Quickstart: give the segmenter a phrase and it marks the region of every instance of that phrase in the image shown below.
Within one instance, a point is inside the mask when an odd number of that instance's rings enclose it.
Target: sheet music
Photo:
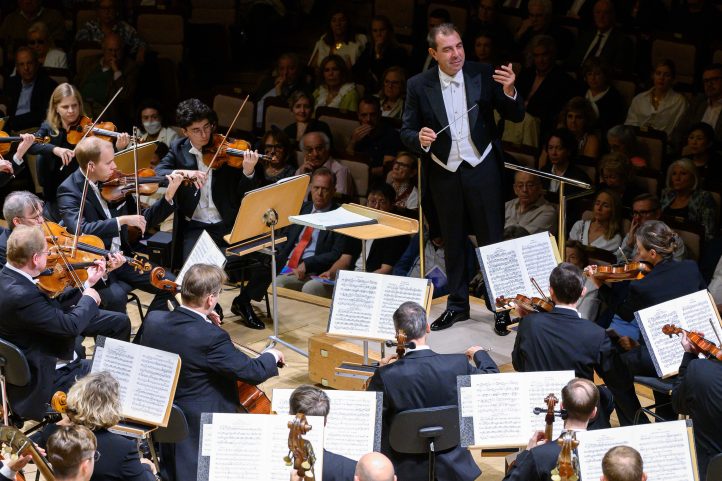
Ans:
[[[326,390],[330,403],[329,413],[326,424],[324,445],[327,450],[358,461],[365,454],[381,448],[374,443],[376,436],[377,420],[376,416],[381,399],[377,398],[377,392],[358,391]],[[272,410],[280,414],[285,414],[289,412],[289,400],[293,389],[273,389]],[[353,433],[352,437],[348,433]]]
[[[719,345],[722,338],[722,327],[714,304],[706,289],[635,312],[635,316],[651,354],[658,376],[665,377],[676,375],[684,353],[679,336],[669,337],[662,332],[662,327],[666,324],[674,324],[678,327],[687,330],[704,332],[706,338]]]
[[[552,238],[547,231],[478,248],[477,253],[488,294],[492,300],[500,296],[513,298],[518,294],[523,294],[529,297],[539,297],[540,293],[536,290],[531,282],[531,278],[535,279],[545,294],[549,295],[549,275],[559,262],[558,254]]]
[[[460,389],[460,403],[463,417],[473,417],[474,446],[495,447],[525,446],[534,431],[545,429],[545,412],[538,415],[532,414],[535,407],[546,408],[545,397],[550,393],[554,393],[561,402],[561,390],[575,376],[573,371],[550,371],[544,372],[485,374],[470,375],[470,387]],[[560,433],[563,427],[563,421],[556,416],[553,431],[555,436]]]
[[[415,278],[342,270],[338,274],[334,291],[328,333],[334,335],[384,340],[396,338],[392,316],[394,311],[404,302],[413,301],[425,307],[428,294],[428,280]]]
[[[288,438],[289,430],[287,423],[295,417],[288,415],[224,414],[214,413],[212,417],[212,424],[202,424],[202,441],[201,454],[209,456],[208,481],[288,481],[292,467],[286,466],[283,459],[288,453]],[[322,417],[308,416],[307,421],[313,428],[303,437],[311,442],[316,459],[315,468],[316,479],[322,479],[324,425]]]
[[[180,367],[180,357],[176,354],[109,338],[104,338],[103,345],[97,347],[91,370],[94,373],[104,371],[108,372],[119,382],[122,417],[161,426],[167,426],[167,415],[174,397],[177,378]]]
[[[180,286],[184,276],[190,267],[196,264],[201,263],[214,265],[223,268],[227,260],[225,254],[221,251],[208,233],[204,230],[196,242],[191,252],[185,262],[175,281]]]
[[[331,211],[308,214],[289,216],[289,219],[292,223],[304,225],[323,230],[331,230],[341,228],[354,226],[376,224],[378,220],[347,210],[343,206]]]
[[[695,476],[691,453],[690,436],[685,420],[674,421],[589,431],[581,431],[576,434],[579,445],[577,449],[582,479],[599,480],[601,473],[601,462],[605,453],[614,446],[625,445],[632,447],[640,453],[644,463],[644,470],[650,480],[661,481],[695,481]]]

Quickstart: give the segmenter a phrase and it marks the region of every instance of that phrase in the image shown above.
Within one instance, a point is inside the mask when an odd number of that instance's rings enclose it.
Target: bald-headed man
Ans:
[[[357,464],[354,477],[354,481],[397,481],[393,465],[389,459],[381,453],[371,452],[361,457]]]
[[[516,198],[505,202],[505,228],[512,226],[521,226],[531,234],[546,231],[556,233],[556,214],[555,207],[544,198],[542,184],[540,178],[528,173],[517,171],[515,174],[513,187]]]
[[[616,446],[607,451],[602,460],[602,475],[599,481],[646,481],[647,477],[643,470],[643,461],[638,451],[628,446]]]

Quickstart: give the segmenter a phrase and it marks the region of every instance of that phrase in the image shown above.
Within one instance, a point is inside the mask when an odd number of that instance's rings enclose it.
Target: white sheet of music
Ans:
[[[178,285],[182,284],[183,277],[190,267],[196,264],[201,263],[214,265],[223,268],[227,260],[225,255],[216,244],[208,233],[204,230],[196,242],[191,252],[182,267],[175,281]]]
[[[601,474],[601,462],[605,453],[614,446],[625,445],[632,447],[640,453],[644,463],[644,470],[650,480],[661,481],[696,481],[696,471],[692,462],[690,433],[684,420],[579,432],[576,435],[579,445],[577,449],[582,480],[598,480]]]
[[[427,301],[429,281],[425,279],[343,270],[338,272],[330,316],[328,333],[333,335],[383,340],[392,340],[396,337],[392,316],[395,310],[404,302],[413,301],[425,307]]]
[[[716,308],[707,290],[701,290],[636,312],[635,316],[651,354],[658,376],[666,378],[677,374],[684,352],[680,342],[680,337],[676,335],[670,337],[662,332],[662,327],[666,324],[674,324],[678,327],[688,330],[704,332],[705,337],[718,345],[722,345],[722,328]]]
[[[119,382],[122,417],[161,426],[167,425],[166,415],[174,398],[176,383],[181,361],[177,354],[163,351],[115,339],[98,337],[91,372],[107,371]]]
[[[327,450],[358,461],[361,456],[374,450],[374,444],[377,408],[377,393],[363,391],[326,390],[330,403],[329,415],[326,424],[324,445]],[[294,389],[273,389],[272,410],[280,414],[285,414],[289,412],[289,398]]]
[[[473,417],[474,439],[473,446],[494,447],[509,447],[526,445],[533,432],[545,429],[545,412],[538,415],[533,414],[533,408],[538,407],[546,409],[545,397],[553,392],[561,403],[561,389],[575,376],[573,371],[550,371],[542,372],[483,374],[470,375],[470,387],[461,388],[461,417]],[[554,424],[554,436],[558,435],[563,427],[563,421],[557,417]],[[558,404],[555,409],[561,409]]]
[[[288,453],[288,441],[289,429],[287,424],[295,416],[285,415],[240,414],[224,414],[214,413],[212,424],[202,424],[202,456],[209,456],[209,481],[288,481],[292,467],[286,466],[283,459]],[[315,468],[316,479],[322,480],[324,422],[323,417],[308,416],[307,421],[313,428],[303,437],[311,442],[316,459]]]
[[[530,278],[534,278],[546,295],[549,295],[549,277],[551,272],[560,262],[558,252],[552,238],[547,231],[535,234],[484,246],[477,248],[477,254],[486,285],[488,295],[493,300],[500,296],[513,298],[518,294],[523,294],[529,297],[540,297],[540,293],[533,286]]]

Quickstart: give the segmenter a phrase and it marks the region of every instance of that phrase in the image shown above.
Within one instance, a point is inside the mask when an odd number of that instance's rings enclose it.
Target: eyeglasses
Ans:
[[[654,208],[650,210],[633,210],[632,214],[634,215],[632,216],[646,216],[651,214],[655,212]]]
[[[264,144],[265,151],[266,150],[268,151],[273,150],[279,150],[284,148],[285,147],[283,144],[277,143],[275,144]]]
[[[194,135],[200,135],[207,132],[211,132],[212,127],[210,123],[198,128],[188,129],[187,131]]]
[[[408,164],[397,161],[394,161],[393,165],[405,168],[409,168],[409,169],[413,168],[413,164]]]

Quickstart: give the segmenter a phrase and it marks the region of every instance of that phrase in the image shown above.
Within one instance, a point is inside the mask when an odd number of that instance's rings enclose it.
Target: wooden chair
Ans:
[[[366,163],[340,158],[342,159],[337,159],[340,163],[348,168],[353,181],[353,191],[358,197],[365,198],[368,192],[369,185],[370,169],[368,164]]]
[[[353,112],[343,112],[338,109],[327,107],[318,107],[316,110],[316,119],[325,122],[329,125],[333,139],[334,150],[340,152],[344,151],[353,132],[359,125],[358,116]]]
[[[648,167],[657,171],[661,172],[666,153],[667,137],[665,132],[652,129],[635,128],[635,132],[639,141],[646,145],[649,153],[649,163]]]
[[[228,128],[233,120],[244,100],[245,96],[241,97],[232,96],[220,93],[214,97],[213,104],[213,110],[218,114],[218,125],[222,128]],[[255,104],[249,99],[234,126],[234,129],[250,132],[253,131],[255,115]]]
[[[102,50],[98,48],[84,48],[77,50],[75,57],[75,61],[76,71],[85,59],[91,57],[96,56],[102,53]]]
[[[374,15],[385,15],[391,22],[394,27],[395,32],[397,36],[407,37],[411,37],[413,33],[415,0],[397,0],[393,2],[386,0],[374,0]]]
[[[618,90],[624,100],[626,109],[628,109],[633,99],[637,92],[637,83],[633,78],[629,77],[627,78],[616,78],[611,81],[612,86]]]
[[[695,72],[696,46],[693,44],[665,38],[657,38],[652,43],[652,50],[651,55],[652,61],[651,65],[655,65],[661,59],[668,58],[674,61],[676,68],[676,80],[680,83],[692,85],[695,79]]]
[[[137,19],[137,27],[138,33],[145,41],[149,43],[150,47],[159,54],[159,57],[172,59],[176,64],[181,62],[183,54],[184,28],[184,21],[181,15],[173,14],[169,15],[165,14],[140,14]]]
[[[651,194],[656,196],[659,194],[660,174],[658,171],[648,168],[638,168],[636,171],[632,179],[632,183],[641,189]]]
[[[281,129],[295,122],[295,118],[288,105],[288,101],[280,97],[266,97],[263,102],[263,107],[264,111],[263,116],[263,132],[267,131],[274,125]]]
[[[680,236],[684,243],[689,257],[696,261],[700,259],[703,243],[705,239],[705,231],[703,225],[681,221],[675,218],[663,217],[663,221]]]

